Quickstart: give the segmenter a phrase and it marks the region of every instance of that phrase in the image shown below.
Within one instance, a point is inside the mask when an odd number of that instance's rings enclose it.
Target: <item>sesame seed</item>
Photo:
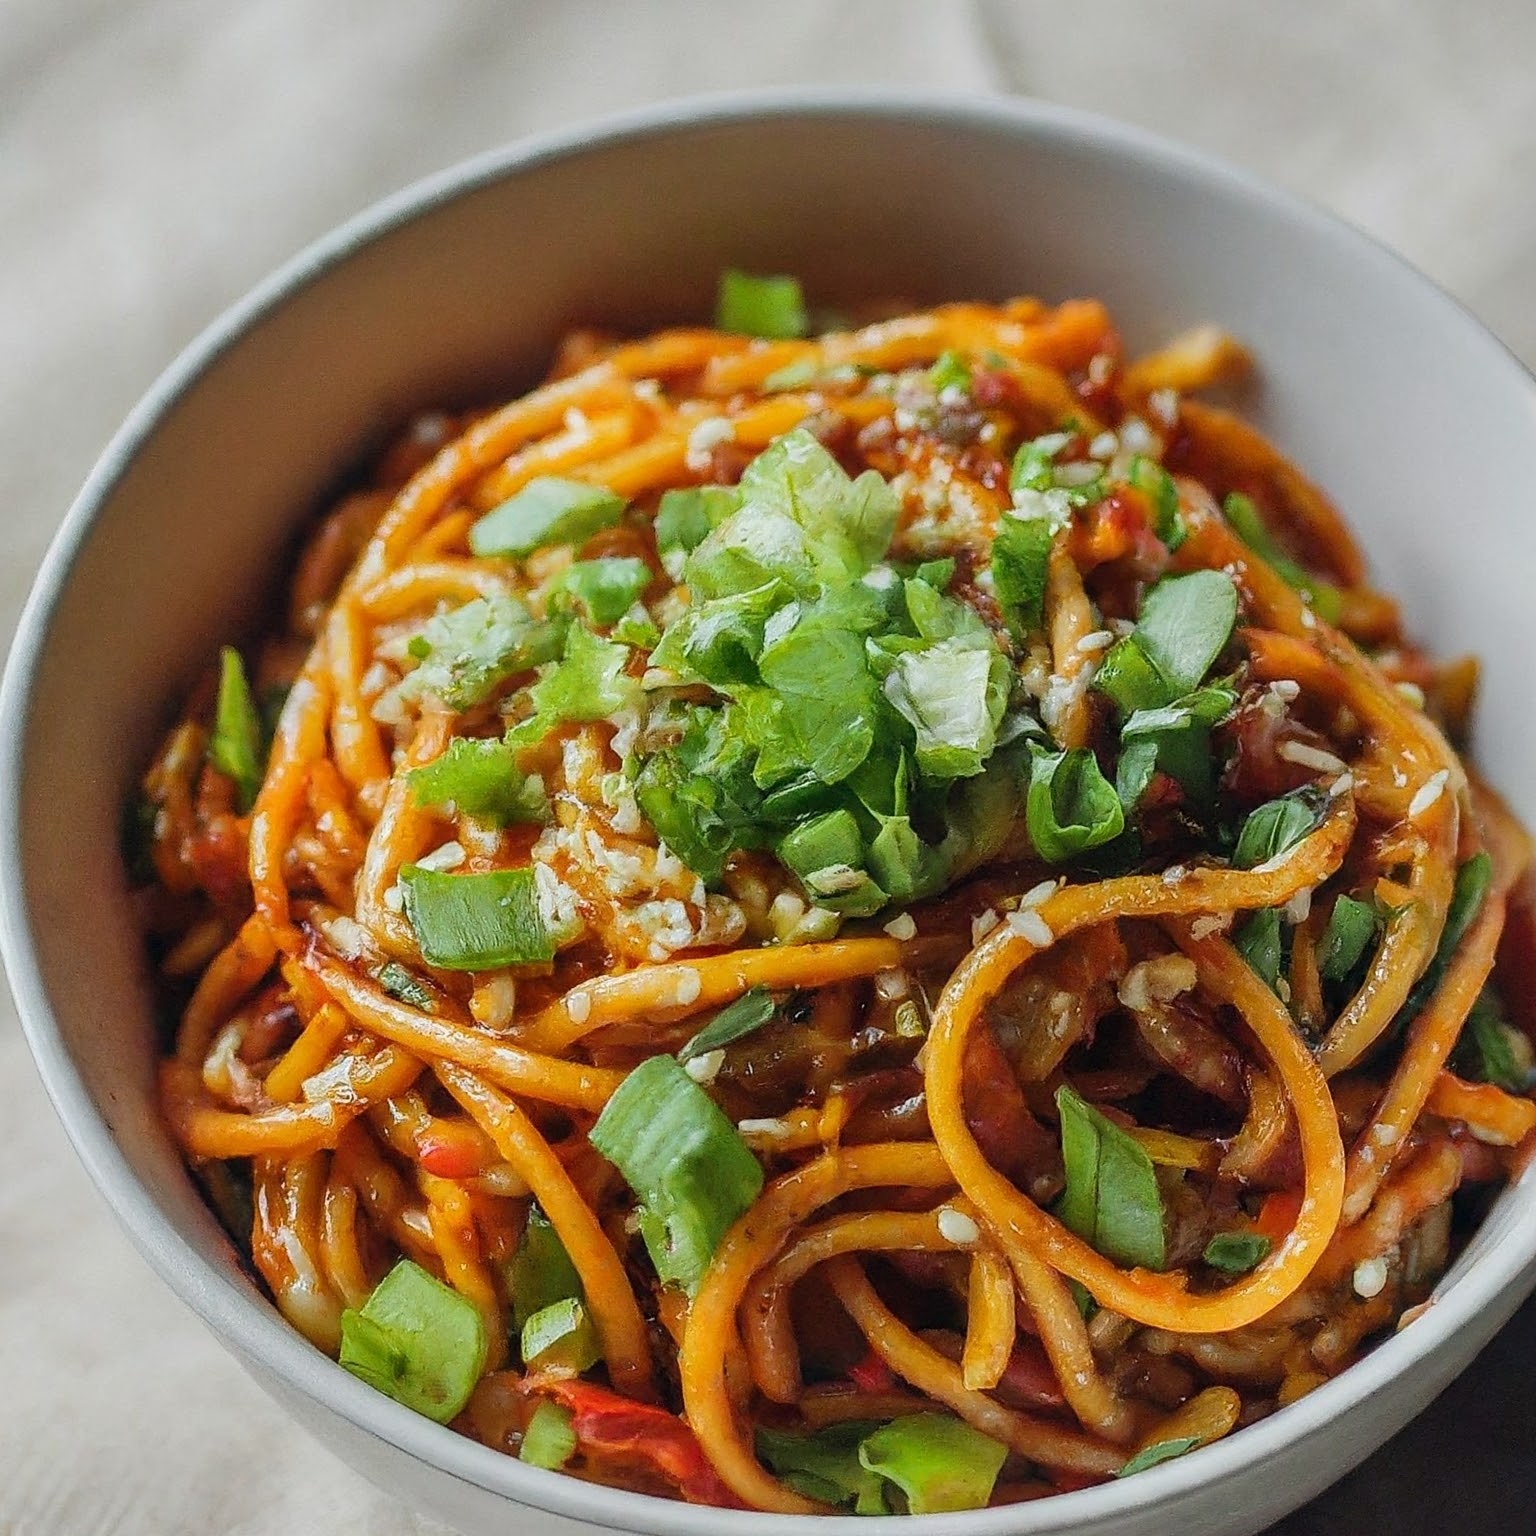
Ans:
[[[686,1006],[696,1001],[702,993],[702,978],[697,970],[690,967],[683,967],[678,970],[675,982],[675,1001],[680,1006]]]
[[[1337,776],[1329,789],[1329,798],[1338,798],[1350,792],[1354,786],[1354,778],[1351,772],[1345,771]]]
[[[690,1058],[684,1065],[684,1071],[696,1083],[707,1084],[713,1081],[718,1074],[724,1062],[725,1053],[723,1048],[717,1048]]]
[[[1285,740],[1277,747],[1277,756],[1286,761],[1322,772],[1344,772],[1347,765],[1334,754],[1299,740]]]
[[[1038,907],[1053,896],[1060,887],[1061,882],[1058,878],[1040,882],[1020,897],[1019,906],[1021,910]]]
[[[592,1008],[592,1001],[590,993],[578,990],[568,993],[565,999],[565,1009],[570,1020],[577,1025],[582,1024],[589,1018]]]
[[[1190,925],[1190,936],[1198,941],[1223,931],[1231,924],[1231,914],[1213,914],[1196,918]]]
[[[994,909],[987,909],[972,920],[971,935],[973,945],[978,944],[1000,924],[1002,916]]]
[[[1309,888],[1304,888],[1293,896],[1286,904],[1283,910],[1286,921],[1295,927],[1306,921],[1310,913],[1313,891]]]
[[[1415,792],[1408,806],[1408,817],[1414,818],[1429,810],[1441,797],[1448,778],[1448,770],[1441,769],[1434,774]]]
[[[1422,688],[1412,682],[1402,681],[1395,685],[1397,693],[1415,709],[1422,710],[1425,704],[1425,696]]]
[[[889,1002],[896,1001],[906,997],[911,990],[905,973],[898,969],[889,969],[877,972],[874,978],[874,987],[876,994],[882,1001]]]
[[[1364,1299],[1370,1299],[1380,1294],[1385,1287],[1388,1275],[1388,1264],[1385,1256],[1378,1256],[1358,1263],[1353,1270],[1352,1285],[1357,1295]]]
[[[1095,437],[1088,446],[1088,453],[1093,459],[1106,460],[1113,458],[1119,447],[1119,441],[1115,433],[1106,430]]]
[[[446,872],[457,868],[464,863],[466,852],[459,841],[449,841],[421,857],[417,862],[419,867],[439,872]]]
[[[1054,942],[1054,933],[1035,908],[1026,908],[1008,915],[1007,923],[1011,931],[1024,939],[1037,949],[1046,948]]]
[[[913,939],[917,931],[915,921],[909,913],[902,913],[884,925],[884,932],[893,938],[903,942]]]
[[[1093,653],[1104,649],[1113,643],[1115,637],[1108,629],[1100,629],[1089,633],[1083,636],[1077,641],[1076,650],[1085,653]]]
[[[397,913],[403,911],[403,892],[397,883],[387,888],[383,895],[383,901],[386,908],[392,912]]]
[[[1165,426],[1172,427],[1177,420],[1179,403],[1178,394],[1171,388],[1163,388],[1153,391],[1148,397],[1148,407],[1152,414]]]
[[[1280,698],[1289,701],[1298,697],[1301,691],[1300,685],[1297,681],[1290,679],[1278,679],[1271,682],[1269,686],[1271,691]]]
[[[945,1205],[938,1213],[937,1224],[940,1235],[947,1241],[958,1247],[971,1247],[980,1241],[981,1233],[978,1225],[969,1215]]]
[[[789,1136],[792,1128],[781,1118],[750,1118],[739,1121],[737,1127],[740,1134],[744,1136],[758,1136],[776,1139],[783,1139]]]

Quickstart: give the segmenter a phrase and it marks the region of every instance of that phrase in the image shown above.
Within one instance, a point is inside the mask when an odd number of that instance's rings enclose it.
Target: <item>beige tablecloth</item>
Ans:
[[[138,394],[194,332],[279,260],[358,207],[423,173],[519,134],[670,95],[749,84],[857,81],[1024,92],[1109,112],[1214,150],[1324,202],[1392,243],[1467,302],[1529,362],[1536,358],[1536,5],[1530,0],[1375,0],[975,3],[911,0],[539,4],[532,0],[250,0],[225,7],[178,0],[0,0],[0,640],[6,640],[45,545],[99,447]],[[175,1536],[389,1536],[440,1531],[361,1482],[290,1425],[140,1263],[77,1167],[30,1068],[8,1000],[0,1000],[0,1075],[7,1109],[0,1191],[0,1536]],[[1477,1531],[1483,1536],[1536,1530],[1536,1311],[1530,1307],[1432,1412],[1352,1478],[1282,1528],[1288,1534]]]

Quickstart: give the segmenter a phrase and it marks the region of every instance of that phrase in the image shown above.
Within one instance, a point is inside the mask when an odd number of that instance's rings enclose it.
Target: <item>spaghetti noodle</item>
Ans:
[[[138,896],[179,1026],[160,1072],[166,1120],[286,1318],[355,1373],[412,1407],[527,1461],[651,1493],[773,1511],[923,1512],[1023,1499],[1132,1472],[1216,1439],[1310,1391],[1426,1300],[1459,1235],[1532,1147],[1531,1046],[1499,984],[1524,957],[1528,837],[1460,756],[1474,673],[1413,648],[1334,507],[1250,425],[1187,395],[1242,378],[1247,354],[1209,328],[1131,361],[1100,303],[954,304],[809,336],[796,284],[730,275],[718,328],[567,338],[548,383],[489,414],[423,416],[311,536],[297,562],[286,621],[196,693],[145,777],[132,820]]]

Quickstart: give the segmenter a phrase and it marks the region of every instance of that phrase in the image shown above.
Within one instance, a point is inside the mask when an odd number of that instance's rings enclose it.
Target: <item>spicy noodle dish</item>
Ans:
[[[411,1408],[538,1467],[692,1502],[786,1512],[916,1513],[1009,1503],[1127,1475],[1206,1444],[1305,1395],[1414,1316],[1493,1193],[1524,1164],[1536,1122],[1520,975],[1529,974],[1528,837],[1462,756],[1477,667],[1416,649],[1329,500],[1249,424],[1194,395],[1246,372],[1243,348],[1208,328],[1131,359],[1099,302],[959,304],[811,326],[794,280],[726,274],[715,328],[568,337],[545,385],[492,412],[422,417],[317,526],[259,643],[225,652],[150,766],[127,829],[151,951],[178,1021],[159,1079],[167,1123],[285,1318],[349,1371]]]

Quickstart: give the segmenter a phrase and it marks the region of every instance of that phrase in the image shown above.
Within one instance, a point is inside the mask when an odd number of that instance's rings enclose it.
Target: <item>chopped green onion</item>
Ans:
[[[1456,1070],[1472,1080],[1491,1083],[1510,1093],[1523,1094],[1532,1086],[1533,1050],[1530,1039],[1506,1019],[1502,1005],[1496,993],[1486,989],[1474,1003],[1468,1014],[1452,1059]]]
[[[520,1240],[507,1270],[507,1283],[514,1327],[521,1332],[532,1317],[559,1302],[584,1296],[579,1276],[558,1234],[540,1207],[535,1204],[530,1207]]]
[[[1140,1143],[1077,1095],[1065,1084],[1055,1093],[1061,1129],[1066,1186],[1055,1210],[1064,1224],[1107,1258],[1121,1264],[1160,1271],[1166,1260],[1163,1201],[1152,1162]]]
[[[540,740],[555,726],[570,721],[591,721],[607,718],[634,702],[640,694],[639,682],[626,673],[631,653],[627,646],[600,638],[582,625],[572,625],[567,633],[562,658],[544,672],[528,692],[536,714],[516,726],[508,735],[509,742],[521,746]]]
[[[662,496],[656,514],[654,527],[658,551],[664,556],[673,551],[691,552],[714,530],[740,509],[741,497],[734,488],[722,486],[702,486],[667,490]]]
[[[1250,966],[1273,990],[1276,986],[1284,963],[1284,938],[1279,909],[1269,908],[1253,912],[1234,933],[1234,945]]]
[[[1184,536],[1179,513],[1178,491],[1172,476],[1156,461],[1137,454],[1130,462],[1127,475],[1129,483],[1149,500],[1153,509],[1153,531],[1169,549],[1176,549]]]
[[[1117,1478],[1128,1477],[1185,1454],[1199,1446],[1202,1442],[1198,1436],[1188,1436],[1157,1442],[1144,1448],[1130,1459],[1116,1474]]]
[[[1267,865],[1282,856],[1316,829],[1322,804],[1314,790],[1303,788],[1261,805],[1249,814],[1242,827],[1232,858],[1233,868],[1248,870]]]
[[[433,992],[408,968],[394,961],[387,961],[374,972],[374,978],[387,994],[424,1012],[433,1013],[437,1008],[437,1001]]]
[[[1410,992],[1394,1023],[1394,1029],[1401,1030],[1417,1016],[1439,985],[1460,943],[1480,911],[1491,883],[1492,863],[1487,852],[1478,852],[1458,866],[1446,917],[1433,958]]]
[[[259,790],[263,775],[261,758],[262,724],[254,704],[240,655],[234,648],[225,646],[221,652],[221,666],[213,729],[208,746],[208,758],[214,767],[229,777],[236,786],[238,807],[242,813],[249,811]]]
[[[578,1443],[573,1426],[573,1413],[559,1404],[544,1399],[538,1404],[528,1423],[519,1452],[519,1459],[533,1466],[548,1470],[558,1470],[564,1467],[576,1452]]]
[[[634,557],[602,557],[595,559],[575,562],[563,571],[556,582],[556,591],[569,594],[584,609],[590,622],[603,628],[617,623],[639,599],[653,579],[653,572],[644,560]]]
[[[580,1298],[570,1297],[542,1308],[530,1317],[520,1331],[520,1352],[526,1369],[530,1371],[552,1370],[578,1375],[594,1366],[601,1356],[595,1329]]]
[[[471,526],[468,543],[477,557],[523,557],[542,547],[582,544],[594,534],[618,521],[626,505],[625,499],[602,485],[551,476],[538,476]]]
[[[340,1363],[351,1373],[415,1411],[446,1424],[464,1408],[484,1368],[488,1351],[485,1328],[478,1307],[409,1260],[400,1260],[374,1290],[360,1310],[348,1309],[342,1313]]]
[[[816,382],[821,375],[819,361],[814,358],[804,358],[774,371],[763,380],[761,387],[764,393],[774,393],[799,390]]]
[[[755,986],[723,1009],[678,1051],[677,1059],[682,1063],[733,1043],[758,1029],[774,1016],[775,1005],[765,988]]]
[[[827,1425],[811,1434],[796,1434],[760,1427],[755,1434],[758,1456],[790,1487],[806,1496],[863,1515],[889,1514],[881,1476],[863,1465],[859,1454],[861,1444],[881,1426],[875,1421],[853,1420]]]
[[[945,557],[922,562],[913,571],[913,578],[941,592],[947,591],[955,575],[957,563],[954,557]]]
[[[406,911],[427,964],[448,970],[483,971],[507,966],[549,962],[555,954],[555,938],[540,914],[533,869],[527,868],[458,875],[407,864],[398,874]]]
[[[1379,921],[1375,908],[1368,902],[1359,901],[1347,895],[1341,895],[1335,903],[1317,951],[1319,972],[1324,981],[1338,983],[1345,981],[1355,969],[1378,931]]]
[[[549,820],[549,805],[541,777],[526,775],[518,768],[514,749],[499,740],[456,738],[442,755],[424,767],[409,771],[407,776],[416,805],[453,806],[460,812],[501,827],[517,823],[541,824]]]
[[[1269,563],[1288,585],[1308,598],[1314,611],[1330,623],[1336,623],[1341,615],[1343,594],[1338,587],[1314,577],[1296,562],[1285,555],[1263,522],[1254,503],[1241,493],[1232,492],[1225,499],[1223,507],[1226,518],[1243,542],[1264,560]]]
[[[1058,528],[1051,518],[1022,518],[1006,515],[999,518],[990,557],[994,594],[1004,613],[1026,634],[1042,626],[1050,549]]]
[[[610,632],[612,639],[627,646],[647,650],[653,649],[660,641],[661,631],[644,607],[638,603],[616,621]]]
[[[801,824],[781,841],[776,851],[781,862],[803,879],[819,870],[835,866],[859,866],[864,858],[864,843],[856,820],[850,811],[840,809]]]
[[[791,275],[754,276],[738,269],[728,268],[722,273],[716,298],[715,323],[719,330],[768,339],[793,339],[806,335],[808,323],[800,282]]]
[[[905,1495],[908,1511],[914,1515],[984,1508],[988,1504],[998,1475],[1008,1455],[1008,1447],[953,1416],[937,1413],[920,1413],[899,1418],[868,1436],[859,1447],[859,1459],[865,1468],[896,1484]]]
[[[1224,1273],[1241,1274],[1249,1272],[1266,1257],[1271,1248],[1271,1240],[1262,1234],[1251,1232],[1225,1232],[1214,1235],[1204,1248],[1203,1257],[1206,1264]]]
[[[675,1282],[691,1295],[696,1289],[723,1235],[756,1199],[763,1182],[762,1169],[732,1123],[671,1056],[653,1056],[628,1073],[588,1134],[591,1146],[615,1165],[638,1197],[641,1235],[662,1282]]]
[[[534,619],[516,597],[474,598],[459,608],[433,617],[410,643],[410,653],[423,663],[399,684],[396,691],[402,699],[432,694],[453,710],[461,713],[484,701],[505,679],[553,659],[561,651],[562,626]]]
[[[1091,751],[1081,748],[1054,754],[1037,751],[1033,756],[1026,802],[1026,822],[1035,852],[1048,863],[1062,862],[1110,841],[1124,830],[1124,810],[1114,787],[1105,780]]]
[[[1023,442],[1015,452],[1010,473],[1010,489],[1016,492],[1022,490],[1044,492],[1054,487],[1054,460],[1070,443],[1074,434],[1070,432],[1058,432]]]
[[[951,348],[942,353],[929,370],[928,381],[930,388],[938,395],[951,388],[968,393],[972,382],[971,368],[962,354]]]

